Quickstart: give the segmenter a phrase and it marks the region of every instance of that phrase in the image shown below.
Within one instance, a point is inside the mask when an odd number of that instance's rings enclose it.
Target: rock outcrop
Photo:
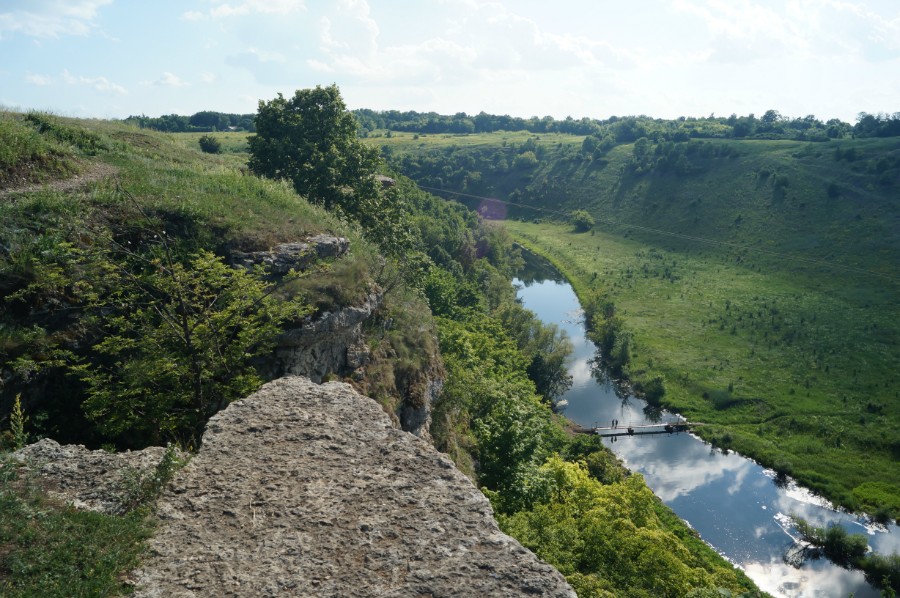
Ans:
[[[257,364],[266,379],[273,379],[285,376],[304,376],[319,383],[331,376],[340,376],[362,383],[367,375],[366,367],[373,359],[364,334],[364,325],[383,305],[384,297],[381,289],[372,283],[365,296],[354,305],[335,305],[287,328],[279,337],[273,352]],[[346,238],[327,235],[319,235],[301,241],[276,245],[269,250],[248,253],[232,252],[230,259],[233,266],[247,268],[263,265],[272,280],[279,280],[292,271],[304,271],[321,259],[341,258],[349,251],[350,245]],[[392,408],[386,405],[403,429],[430,441],[431,405],[442,389],[441,367],[437,361],[397,389],[399,402]],[[393,180],[383,176],[382,184],[393,184]]]
[[[365,363],[365,346],[363,338],[363,323],[382,305],[381,293],[374,292],[369,294],[361,304],[323,313],[306,321],[300,326],[288,329],[278,337],[276,348],[266,364],[271,378],[288,375],[301,375],[320,383],[329,374],[345,375]]]
[[[287,377],[270,382],[254,395],[232,404],[208,423],[202,447],[161,498],[159,508],[161,522],[151,543],[150,555],[137,575],[137,597],[192,596],[575,596],[561,574],[498,529],[487,500],[470,481],[428,443],[393,427],[378,404],[342,383],[315,384],[303,377]]]
[[[13,458],[27,465],[50,495],[80,509],[114,514],[121,511],[129,490],[129,481],[148,475],[162,459],[165,449],[161,447],[149,447],[140,451],[115,453],[99,450],[90,450],[80,445],[61,445],[50,439],[43,439],[13,453]]]
[[[346,238],[327,235],[317,235],[306,240],[292,243],[279,244],[270,250],[247,253],[239,252],[233,252],[230,259],[234,265],[249,268],[258,265],[264,266],[269,274],[275,277],[281,277],[293,270],[304,271],[318,259],[341,257],[349,250],[349,242]]]

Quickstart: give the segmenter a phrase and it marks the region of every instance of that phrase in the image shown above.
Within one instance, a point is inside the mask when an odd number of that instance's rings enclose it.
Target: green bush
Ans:
[[[109,145],[98,133],[88,130],[82,127],[65,124],[59,119],[47,113],[31,112],[25,116],[25,120],[33,126],[40,134],[49,136],[62,143],[71,145],[87,155],[95,155],[101,152],[109,150]]]
[[[593,228],[595,221],[593,217],[586,210],[574,210],[571,215],[571,221],[577,231],[581,232],[585,232]]]
[[[514,167],[521,170],[530,170],[537,166],[538,162],[538,159],[536,155],[533,151],[527,151],[516,156],[513,163]]]
[[[221,141],[210,135],[203,135],[197,140],[202,151],[206,153],[217,154],[221,152]]]
[[[114,291],[105,299],[103,321],[105,336],[95,345],[96,359],[73,366],[73,371],[88,385],[85,413],[107,434],[155,444],[167,437],[198,438],[208,418],[235,400],[255,391],[261,383],[252,360],[271,349],[284,321],[300,318],[310,310],[300,300],[282,301],[273,294],[273,285],[244,270],[229,267],[219,257],[205,250],[178,261],[168,247],[145,258],[148,269],[121,273]]]

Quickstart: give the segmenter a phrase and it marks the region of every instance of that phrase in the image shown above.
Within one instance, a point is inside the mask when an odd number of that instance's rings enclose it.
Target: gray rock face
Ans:
[[[333,372],[341,375],[360,366],[354,362],[361,357],[358,353],[363,345],[362,323],[372,315],[382,302],[382,294],[372,292],[361,305],[347,307],[334,312],[327,312],[313,319],[304,322],[302,326],[286,330],[278,339],[276,348],[267,364],[270,376],[299,375],[305,376],[317,382]]]
[[[575,596],[563,577],[497,528],[488,501],[450,461],[425,442],[393,427],[378,405],[340,382],[318,386],[305,378],[291,377],[270,382],[254,395],[234,403],[210,421],[200,451],[178,475],[159,503],[161,523],[151,543],[150,556],[137,574],[137,596],[393,596]]]
[[[250,252],[252,253],[233,252],[232,259],[234,265],[250,268],[256,265],[264,265],[269,273],[275,276],[283,276],[292,270],[305,270],[316,260],[322,258],[339,257],[346,253],[349,247],[349,241],[345,238],[326,235],[318,235],[302,242],[287,243],[278,245],[268,251]]]
[[[430,433],[432,406],[438,399],[443,388],[443,379],[425,376],[425,389],[419,402],[414,403],[409,400],[404,401],[399,408],[398,418],[402,429],[413,434],[418,437],[431,443],[433,440]]]
[[[80,445],[61,445],[50,439],[44,439],[36,443],[25,447],[13,453],[13,457],[24,464],[43,481],[50,494],[80,509],[92,510],[111,514],[119,512],[126,493],[126,475],[130,471],[146,474],[155,468],[162,458],[166,450],[161,447],[150,447],[141,451],[114,453],[98,450],[92,451]]]

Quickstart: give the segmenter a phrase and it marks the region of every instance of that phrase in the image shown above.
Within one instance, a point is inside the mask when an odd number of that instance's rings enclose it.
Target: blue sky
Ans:
[[[836,117],[854,123],[858,112],[900,112],[900,0],[81,0],[0,0],[0,105],[18,110],[37,109],[75,116],[119,118],[134,114],[190,114],[202,110],[253,113],[258,101],[319,84],[337,83],[349,108],[509,114],[514,116],[595,117],[641,114],[665,118],[757,113],[773,108],[788,116]]]

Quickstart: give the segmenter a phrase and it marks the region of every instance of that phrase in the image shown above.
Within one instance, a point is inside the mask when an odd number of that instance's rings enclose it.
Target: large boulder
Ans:
[[[287,377],[271,382],[246,399],[234,403],[209,422],[201,448],[160,499],[159,511],[161,522],[151,544],[150,555],[137,575],[137,597],[177,596],[575,596],[561,574],[499,530],[486,497],[448,459],[423,440],[393,427],[380,406],[343,383],[316,384],[303,377]]]

